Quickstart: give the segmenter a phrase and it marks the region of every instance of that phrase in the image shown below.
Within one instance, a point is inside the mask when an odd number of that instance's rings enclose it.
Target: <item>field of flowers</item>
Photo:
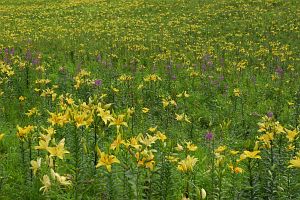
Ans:
[[[19,199],[80,199],[95,200],[117,199],[215,200],[300,200],[300,0],[25,0],[0,0],[0,200]]]

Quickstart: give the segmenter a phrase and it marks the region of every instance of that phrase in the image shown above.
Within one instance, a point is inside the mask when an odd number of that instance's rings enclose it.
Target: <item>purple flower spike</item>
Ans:
[[[283,68],[279,66],[278,66],[275,71],[279,76],[283,76],[284,72]]]
[[[96,79],[94,83],[95,85],[96,86],[100,86],[102,84],[102,80],[98,79],[97,80]]]
[[[210,131],[206,133],[205,138],[207,140],[211,141],[212,140],[214,136],[212,132],[210,132]]]
[[[272,118],[274,114],[272,113],[274,112],[269,111],[267,114],[268,117],[271,118]]]

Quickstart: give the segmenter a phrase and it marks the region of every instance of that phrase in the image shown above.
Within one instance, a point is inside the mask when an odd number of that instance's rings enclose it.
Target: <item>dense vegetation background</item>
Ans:
[[[108,1],[100,0],[46,1],[40,0],[14,1],[0,0],[0,199],[205,199],[300,199],[300,153],[299,149],[300,99],[300,1],[296,0],[163,0],[114,0]]]

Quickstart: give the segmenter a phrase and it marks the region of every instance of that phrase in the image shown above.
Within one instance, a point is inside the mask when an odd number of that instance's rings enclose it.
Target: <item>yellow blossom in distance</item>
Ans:
[[[21,102],[23,102],[26,98],[27,97],[21,96],[19,98],[20,103]]]
[[[236,88],[233,90],[234,96],[239,97],[241,96],[241,92],[239,88]]]
[[[150,109],[145,107],[143,108],[142,109],[143,114],[144,113],[148,113]]]

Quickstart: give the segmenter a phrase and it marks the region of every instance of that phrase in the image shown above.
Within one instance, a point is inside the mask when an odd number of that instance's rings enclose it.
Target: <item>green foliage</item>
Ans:
[[[0,0],[0,22],[3,26],[0,34],[0,199],[203,199],[299,199],[300,125],[299,31],[300,27],[299,12],[300,4],[299,0],[189,0],[146,0],[122,0],[102,1],[98,0],[48,1],[41,0],[13,1]]]

